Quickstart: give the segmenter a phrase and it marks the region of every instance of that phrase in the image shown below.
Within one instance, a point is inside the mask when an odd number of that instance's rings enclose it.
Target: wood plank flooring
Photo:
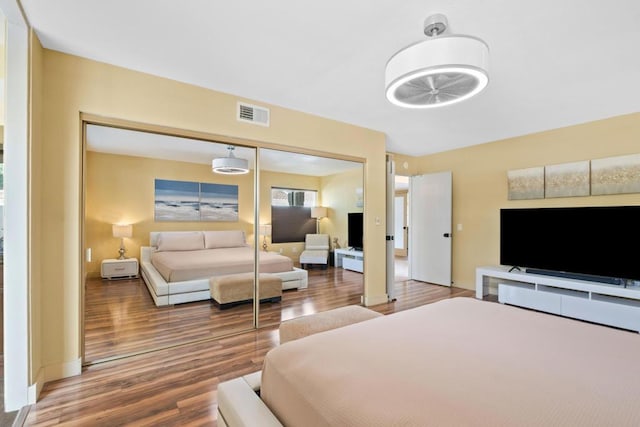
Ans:
[[[276,325],[266,328],[216,340],[185,345],[85,367],[82,375],[46,384],[36,405],[31,407],[25,424],[31,426],[69,425],[106,426],[124,425],[143,426],[193,426],[216,425],[217,386],[220,382],[260,370],[265,354],[280,343]],[[386,314],[456,296],[473,297],[474,291],[455,288],[449,288],[412,281],[396,283],[397,302],[371,307],[377,311]],[[359,303],[359,293],[348,289],[349,285],[335,284],[336,300],[323,301],[319,289],[316,298],[302,299],[300,307],[288,312],[284,308],[280,310],[281,318],[300,312],[306,314],[331,308],[340,301]],[[313,272],[314,280],[322,281],[323,275],[340,274],[335,271]],[[264,311],[268,319],[275,320],[276,316]],[[311,286],[312,294],[317,286]]]
[[[142,279],[114,281],[95,279],[87,281],[85,289],[85,364],[115,357],[226,335],[253,328],[253,310],[251,304],[244,304],[223,310],[210,301],[201,301],[162,307],[156,307]],[[309,269],[309,284],[306,290],[290,290],[283,292],[282,301],[277,303],[260,303],[260,325],[278,324],[282,321],[303,315],[352,304],[359,304],[363,289],[363,274],[337,268]]]

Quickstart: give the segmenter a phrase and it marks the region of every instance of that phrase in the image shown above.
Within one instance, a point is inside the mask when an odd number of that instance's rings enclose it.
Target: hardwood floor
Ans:
[[[279,344],[278,329],[274,326],[212,341],[200,342],[84,367],[82,375],[45,384],[39,402],[31,407],[25,424],[32,426],[69,425],[108,426],[120,425],[151,426],[193,426],[216,425],[217,386],[220,382],[260,370],[266,353]],[[456,288],[449,288],[412,281],[396,283],[397,301],[372,307],[382,313],[387,314],[457,296],[473,297],[473,291]],[[300,310],[306,314],[330,308],[337,301],[307,301],[303,299]],[[338,298],[359,303],[359,296],[348,286],[336,285]],[[314,280],[322,281],[323,273],[313,272]],[[340,273],[326,271],[328,275]],[[283,308],[281,316],[287,315]]]
[[[210,301],[201,301],[171,306],[156,307],[142,279],[115,281],[87,280],[85,291],[85,364],[119,356],[125,356],[137,353],[231,334],[238,331],[249,330],[253,327],[253,310],[251,304],[244,304],[223,310]],[[327,270],[309,269],[309,287],[305,290],[291,290],[283,292],[282,301],[277,303],[260,303],[259,325],[278,324],[282,321],[307,314],[352,304],[359,304],[363,289],[362,274],[338,268],[328,268]]]

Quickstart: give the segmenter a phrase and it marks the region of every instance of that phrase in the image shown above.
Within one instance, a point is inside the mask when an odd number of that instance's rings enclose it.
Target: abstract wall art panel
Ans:
[[[533,167],[524,169],[512,170],[507,172],[508,180],[508,200],[514,200],[540,199],[544,198],[544,167]]]
[[[632,193],[640,193],[640,154],[629,155],[592,160],[591,163],[591,195],[602,195]]]
[[[571,197],[580,196],[588,196],[590,193],[589,161],[582,161],[578,162],[568,163],[546,166],[545,169],[545,198]]]

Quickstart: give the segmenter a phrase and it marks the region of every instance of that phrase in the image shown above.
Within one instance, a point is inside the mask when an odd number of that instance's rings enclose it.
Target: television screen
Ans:
[[[348,213],[348,245],[352,247],[357,250],[363,250],[363,213]]]
[[[640,280],[640,262],[638,249],[640,242],[640,205],[620,207],[539,208],[529,209],[502,209],[500,227],[500,263],[503,265],[616,278]]]

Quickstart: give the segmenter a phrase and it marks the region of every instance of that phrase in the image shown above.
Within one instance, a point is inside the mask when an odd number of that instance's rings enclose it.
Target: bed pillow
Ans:
[[[158,240],[158,244],[157,251],[183,251],[200,250],[204,249],[204,240],[202,232],[197,231],[195,232],[182,232],[160,233]]]
[[[240,230],[225,230],[223,231],[205,231],[204,234],[205,248],[208,249],[222,248],[237,247],[242,247],[247,246],[244,232]]]

